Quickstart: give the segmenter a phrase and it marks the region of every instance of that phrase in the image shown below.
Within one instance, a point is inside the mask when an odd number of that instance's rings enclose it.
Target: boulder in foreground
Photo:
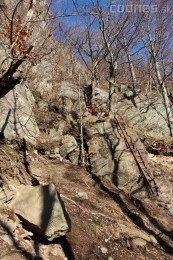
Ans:
[[[19,217],[33,232],[38,234],[44,237],[50,241],[54,239],[65,235],[70,229],[70,222],[69,217],[67,213],[64,208],[63,202],[61,200],[58,196],[54,184],[50,184],[42,187],[41,185],[35,187],[22,185],[22,186],[14,199],[11,204],[14,211]]]

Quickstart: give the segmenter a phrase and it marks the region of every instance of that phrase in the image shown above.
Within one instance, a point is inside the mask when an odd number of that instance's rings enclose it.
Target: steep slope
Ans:
[[[3,187],[1,194],[6,194],[3,204],[1,198],[1,223],[6,223],[5,230],[1,225],[2,232],[0,246],[4,246],[8,251],[3,250],[0,254],[0,258],[9,259],[19,257],[18,259],[31,259],[36,253],[34,244],[37,240],[40,256],[44,259],[64,259],[62,249],[68,259],[134,259],[135,256],[139,259],[172,259],[173,249],[171,230],[172,222],[172,217],[167,214],[159,207],[155,205],[149,200],[144,203],[130,197],[113,186],[107,181],[85,171],[80,167],[74,165],[68,162],[58,162],[57,159],[51,159],[47,156],[39,155],[35,154],[34,148],[28,146],[27,155],[27,161],[29,162],[30,176],[26,169],[22,158],[25,152],[16,153],[16,146],[1,145],[0,149],[2,161],[0,166],[4,166],[3,175]],[[66,238],[55,240],[52,244],[48,244],[37,235],[33,235],[32,231],[21,225],[10,209],[7,201],[13,197],[16,190],[20,188],[21,182],[29,184],[32,180],[37,180],[44,185],[50,183],[54,184],[65,204],[65,206],[71,219],[71,231]],[[20,180],[17,172],[9,168],[11,163],[20,165]],[[10,198],[8,197],[10,184],[13,183],[13,193]],[[4,244],[4,239],[11,245]],[[11,241],[15,241],[15,246]],[[12,174],[9,175],[10,169]],[[10,233],[10,229],[14,230]]]
[[[39,19],[38,23],[32,23],[32,37],[27,37],[26,46],[34,46],[31,53],[10,77],[17,80],[15,88],[0,100],[1,113],[0,126],[1,137],[0,142],[0,232],[0,248],[6,248],[0,252],[0,259],[30,259],[42,257],[44,259],[109,259],[172,259],[173,251],[172,221],[173,209],[172,186],[173,181],[171,156],[172,152],[172,138],[164,138],[169,135],[169,130],[166,124],[162,98],[154,95],[147,97],[143,93],[138,96],[135,105],[128,97],[127,92],[117,91],[113,96],[113,112],[119,112],[125,120],[127,128],[137,147],[141,152],[154,175],[158,188],[159,197],[151,197],[147,191],[144,178],[140,178],[140,171],[127,143],[124,138],[117,123],[104,110],[108,97],[108,89],[107,84],[102,90],[102,86],[96,90],[96,95],[102,102],[100,109],[103,113],[94,113],[86,107],[84,96],[85,87],[89,85],[86,70],[63,45],[54,41],[53,35],[44,18],[48,11],[46,1],[40,2],[35,5],[34,19]],[[10,204],[22,185],[34,186],[51,184],[53,183],[58,191],[71,219],[71,232],[66,236],[50,243],[39,236],[19,219],[10,208]],[[2,64],[9,65],[8,55],[10,46],[9,39],[4,36],[4,45],[0,45],[0,57]],[[22,12],[26,13],[28,2],[24,1],[24,5],[17,11],[23,22]],[[9,16],[17,2],[10,5],[11,1],[5,0]],[[156,153],[153,157],[146,151],[145,146],[149,152]],[[0,76],[3,76],[3,66]],[[169,149],[165,152],[167,145]],[[163,138],[158,137],[159,133]],[[81,81],[79,86],[79,77]]]

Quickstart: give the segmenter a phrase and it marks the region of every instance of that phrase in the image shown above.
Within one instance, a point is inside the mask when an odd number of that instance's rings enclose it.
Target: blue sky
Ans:
[[[62,19],[66,19],[70,22],[68,23],[73,23],[77,22],[80,18],[78,16],[72,16],[74,15],[76,14],[73,2],[73,0],[54,0],[52,1],[53,3],[51,9],[53,12],[59,15],[67,15],[67,17],[63,17]],[[77,2],[80,6],[81,4],[81,8],[83,8],[82,12],[79,7],[79,12],[83,14],[87,11],[84,7],[84,4],[88,4],[86,3],[91,1],[79,0],[74,0],[74,2]],[[110,2],[106,0],[100,0],[101,5],[104,6],[105,6],[107,2]],[[69,15],[73,15],[71,16]]]

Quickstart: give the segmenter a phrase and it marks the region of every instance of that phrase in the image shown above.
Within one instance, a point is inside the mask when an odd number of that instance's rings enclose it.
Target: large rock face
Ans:
[[[88,134],[92,137],[88,143],[89,149],[89,153],[94,155],[89,159],[91,160],[92,170],[97,176],[102,176],[106,177],[112,181],[115,185],[121,189],[127,191],[125,192],[132,193],[137,189],[136,184],[140,174],[138,168],[136,164],[133,156],[126,144],[121,134],[117,128],[117,126],[110,121],[106,121],[104,122],[99,122],[95,124],[88,130]],[[136,143],[139,149],[145,151],[145,150],[140,141],[138,137],[133,134]],[[139,183],[138,187],[139,189],[141,185]]]
[[[71,83],[63,81],[62,83],[61,81],[61,85],[59,91],[59,95],[70,99],[73,101],[73,100],[77,100],[78,99],[78,95],[79,87]]]
[[[70,228],[69,223],[69,218],[66,212],[62,203],[58,197],[54,184],[52,184],[45,186],[38,186],[34,187],[30,186],[22,186],[19,191],[12,203],[11,206],[14,210],[14,211],[30,229],[51,241],[56,238],[63,236],[68,232]]]
[[[142,94],[138,97],[137,97],[135,101],[136,103],[136,108],[134,105],[131,101],[125,98],[124,98],[123,94],[119,93],[117,93],[113,95],[112,102],[112,107],[113,112],[117,112],[121,114],[124,118],[129,126],[136,128],[140,128],[141,129],[149,135],[165,136],[169,136],[170,135],[170,131],[168,126],[167,121],[166,113],[162,97],[157,95],[158,96],[154,96],[152,93],[151,96],[142,95]]]
[[[126,86],[120,86],[119,91],[117,90],[112,96],[112,112],[116,113],[117,112],[121,114],[124,118],[127,124],[131,127],[138,128],[145,132],[149,135],[154,136],[170,136],[170,131],[167,122],[167,118],[163,98],[161,94],[157,94],[151,93],[150,94],[140,93],[133,99],[132,91],[128,90]],[[96,97],[100,99],[104,102],[108,102],[108,92],[100,88],[96,88],[95,91]]]
[[[91,127],[84,125],[87,129],[87,134],[89,139],[88,143],[88,150],[90,155],[91,171],[99,177],[105,177],[111,181],[112,183],[125,192],[134,196],[138,198],[144,198],[148,197],[148,194],[146,188],[143,184],[143,181],[138,182],[140,176],[140,172],[133,155],[130,150],[123,137],[121,132],[115,123],[111,120],[100,122],[94,122]],[[156,198],[157,202],[170,212],[170,214],[173,214],[172,184],[164,175],[157,166],[154,167],[149,164],[149,168],[154,175],[159,194]],[[134,142],[136,147],[142,154],[146,162],[148,161],[147,153],[144,147],[139,138],[131,128],[128,128],[128,133],[132,138]]]
[[[36,138],[39,134],[39,130],[36,123],[33,112],[34,102],[35,104],[34,98],[31,93],[26,87],[22,85],[18,85],[15,89],[9,92],[6,96],[1,99],[0,100],[0,111],[1,115],[0,122],[0,131],[4,133],[5,137],[9,139],[13,139],[17,137],[21,138],[25,138],[27,140],[31,142],[35,142],[35,136]]]

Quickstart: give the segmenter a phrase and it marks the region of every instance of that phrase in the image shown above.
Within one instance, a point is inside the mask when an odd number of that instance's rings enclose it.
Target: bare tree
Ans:
[[[146,33],[144,39],[143,37],[144,44],[151,58],[152,66],[154,69],[157,82],[162,92],[163,98],[169,126],[171,136],[173,136],[173,116],[170,101],[168,96],[167,85],[167,80],[173,72],[172,51],[168,52],[168,49],[172,48],[173,33],[172,24],[173,19],[172,12],[168,13],[164,11],[163,6],[158,6],[158,12],[153,17],[152,13],[145,14],[145,20],[143,28]],[[166,5],[169,1],[164,1]]]
[[[111,103],[112,95],[118,86],[117,78],[119,73],[119,68],[124,61],[122,57],[124,52],[126,56],[128,65],[129,66],[132,80],[132,83],[135,85],[137,81],[132,55],[136,54],[138,51],[133,49],[136,42],[136,39],[142,19],[142,15],[133,15],[125,12],[123,13],[111,13],[111,6],[112,2],[108,0],[106,8],[102,6],[102,2],[98,0],[92,0],[93,5],[96,11],[96,15],[99,25],[99,29],[101,32],[105,46],[105,60],[109,67],[109,78],[107,79],[109,83],[109,108],[111,111]],[[134,52],[131,56],[131,51]]]
[[[81,17],[80,22],[80,24],[76,24],[70,27],[65,33],[66,45],[68,44],[69,47],[75,54],[85,65],[89,73],[91,78],[92,94],[92,99],[95,95],[95,89],[97,85],[99,72],[98,71],[98,67],[104,57],[104,53],[105,49],[104,47],[104,43],[99,32],[95,26],[95,21],[96,23],[95,17]]]
[[[26,1],[22,0],[15,0],[10,4],[5,0],[3,5],[0,6],[0,11],[2,23],[0,30],[1,42],[1,46],[3,50],[3,55],[1,56],[0,67],[0,99],[5,95],[11,90],[21,81],[22,77],[19,71],[19,67],[27,60],[34,59],[32,54],[33,48],[37,48],[41,45],[44,45],[47,37],[43,37],[43,41],[38,43],[38,37],[37,33],[41,33],[41,30],[38,30],[38,22],[42,23],[49,18],[48,9],[45,8],[46,2],[44,8],[39,6],[38,0],[30,0]],[[39,8],[44,10],[41,15],[38,11]],[[43,23],[41,26],[43,30]]]
[[[140,28],[141,25],[143,20],[143,13],[135,14],[137,13],[129,13],[127,14],[126,15],[126,19],[127,21],[123,29],[118,37],[118,40],[121,45],[123,49],[123,53],[125,53],[126,58],[130,73],[130,79],[132,86],[133,84],[134,89],[136,85],[138,80],[137,75],[135,71],[135,62],[141,59],[140,54],[141,50],[145,47],[141,47],[140,42],[141,35]]]
[[[96,5],[97,14],[96,16],[98,20],[99,24],[99,30],[101,31],[102,35],[105,45],[105,61],[108,63],[109,67],[109,80],[108,78],[109,84],[109,110],[111,110],[111,102],[113,91],[113,89],[117,84],[116,80],[118,63],[118,59],[121,49],[122,51],[122,46],[119,44],[118,37],[123,29],[127,21],[127,20],[121,17],[118,18],[118,20],[115,20],[110,10],[110,5],[108,5],[107,9],[108,10],[104,11],[100,4],[100,0],[97,0]]]

